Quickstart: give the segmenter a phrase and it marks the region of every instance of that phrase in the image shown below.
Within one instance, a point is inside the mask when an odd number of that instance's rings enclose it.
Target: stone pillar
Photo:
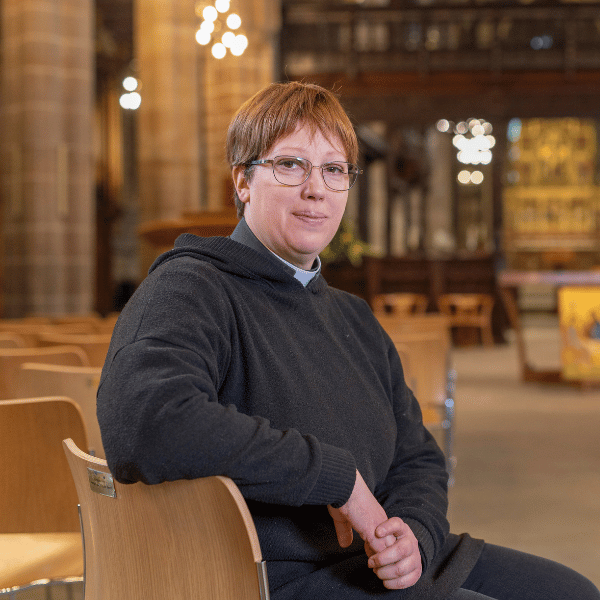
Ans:
[[[195,36],[197,19],[194,9],[194,3],[189,0],[135,0],[134,10],[136,61],[141,87],[142,103],[137,112],[138,124],[138,160],[140,215],[142,221],[179,217],[184,212],[199,210],[200,205],[199,102],[198,50]]]
[[[249,40],[248,47],[240,57],[233,56],[229,53],[222,59],[216,59],[211,55],[210,46],[200,48],[204,65],[205,120],[206,124],[205,139],[206,173],[207,180],[206,191],[206,208],[210,210],[220,210],[232,201],[231,174],[226,161],[225,145],[227,128],[232,117],[241,104],[263,87],[274,81],[275,73],[275,59],[277,51],[277,36],[280,26],[280,0],[231,0],[231,11],[237,12],[242,18],[241,30]]]
[[[17,317],[32,313],[56,314],[89,312],[93,307],[95,204],[93,185],[92,115],[94,80],[94,54],[93,3],[89,0],[1,0],[2,41],[1,110],[2,132],[0,139],[2,171],[1,178],[3,205],[3,317]]]
[[[141,224],[151,220],[177,218],[186,212],[197,212],[201,206],[200,122],[201,108],[198,51],[195,39],[196,19],[194,3],[189,0],[134,0],[134,46],[136,50],[136,66],[141,85],[142,102],[137,112],[137,131],[139,220]],[[139,238],[139,278],[143,279],[157,254],[157,249]]]
[[[425,248],[432,253],[449,253],[454,251],[456,241],[453,229],[453,195],[454,181],[453,162],[456,158],[451,134],[439,132],[435,127],[429,127],[425,135],[425,143],[429,165],[429,175],[425,200],[426,216],[426,231]]]

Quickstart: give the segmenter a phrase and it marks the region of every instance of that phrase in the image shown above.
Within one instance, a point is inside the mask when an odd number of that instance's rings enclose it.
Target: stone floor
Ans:
[[[600,388],[584,391],[571,385],[526,383],[520,382],[515,345],[510,343],[490,349],[479,347],[453,348],[453,363],[457,373],[456,398],[456,481],[450,495],[450,521],[453,532],[466,531],[489,542],[537,554],[563,563],[579,571],[600,587]],[[529,362],[540,368],[560,367],[560,342],[554,317],[532,316],[526,321],[525,336]]]

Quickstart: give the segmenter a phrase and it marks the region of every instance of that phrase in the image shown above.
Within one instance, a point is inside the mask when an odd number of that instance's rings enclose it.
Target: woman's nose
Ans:
[[[306,181],[305,185],[307,190],[310,197],[321,198],[325,195],[326,191],[326,187],[322,176],[321,169],[318,167],[312,166],[311,171]]]

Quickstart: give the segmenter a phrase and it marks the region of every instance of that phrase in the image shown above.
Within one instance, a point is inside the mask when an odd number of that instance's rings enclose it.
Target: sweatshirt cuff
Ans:
[[[331,505],[339,507],[346,503],[353,490],[356,478],[356,465],[351,452],[326,444],[321,444],[322,457],[321,462],[321,468],[318,478],[305,503],[312,505]]]
[[[435,550],[433,538],[427,528],[418,521],[409,518],[401,519],[410,527],[418,542],[423,564],[423,573],[431,563],[433,561]]]

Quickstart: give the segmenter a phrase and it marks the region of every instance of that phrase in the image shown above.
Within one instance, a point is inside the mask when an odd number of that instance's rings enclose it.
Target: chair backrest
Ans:
[[[76,402],[81,409],[87,429],[89,446],[88,453],[103,458],[105,457],[96,411],[96,395],[99,383],[101,371],[101,367],[86,367],[37,363],[24,363],[20,368],[18,385],[19,397],[60,396],[67,396]]]
[[[150,486],[140,483],[122,485],[113,480],[105,461],[85,454],[70,440],[64,440],[64,446],[78,493],[83,527],[86,568],[85,600],[152,600],[202,598],[213,600],[257,600],[268,597],[268,584],[260,574],[266,572],[252,518],[240,491],[230,479],[219,477],[173,481]]]
[[[444,294],[439,296],[437,300],[438,306],[441,312],[447,315],[465,315],[474,316],[481,315],[490,316],[494,305],[494,300],[492,296],[488,294],[467,293],[465,294]]]
[[[0,533],[37,533],[78,532],[80,528],[77,506],[77,495],[64,454],[61,443],[65,437],[71,437],[84,447],[88,444],[82,413],[73,401],[65,397],[6,400],[0,402],[0,480],[1,484],[0,503]]]
[[[407,355],[409,359],[406,381],[413,391],[420,405],[423,415],[423,423],[429,428],[443,431],[443,444],[449,476],[449,483],[453,482],[454,465],[456,460],[453,452],[454,406],[453,390],[454,384],[453,372],[451,366],[451,343],[449,318],[445,315],[428,314],[419,316],[399,317],[395,318],[389,315],[378,315],[379,320],[390,336],[399,352],[401,359]]]
[[[16,333],[12,332],[0,332],[0,348],[19,348],[27,346],[26,338]]]
[[[399,350],[402,359],[402,354],[408,354],[410,362],[408,366],[411,380],[415,387],[413,391],[424,410],[429,405],[443,405],[447,397],[451,342],[448,319],[444,316],[435,314],[394,318],[386,315],[378,316],[378,319]]]
[[[87,356],[90,366],[99,367],[103,366],[109,348],[111,337],[110,333],[101,334],[93,333],[63,333],[50,332],[40,334],[39,339],[40,346],[71,345],[77,346],[83,349]]]
[[[373,311],[377,313],[383,312],[393,314],[397,313],[404,314],[422,314],[426,312],[427,307],[429,300],[427,296],[423,294],[411,293],[383,293],[376,295],[373,299]]]
[[[25,341],[25,347],[34,347],[38,345],[37,341],[40,329],[47,325],[22,320],[10,319],[0,319],[0,332],[5,333],[12,333],[16,334]]]
[[[19,396],[17,385],[21,365],[26,362],[33,362],[51,364],[59,364],[75,366],[89,366],[89,361],[86,354],[81,348],[74,346],[53,346],[42,348],[0,348],[0,399],[11,399]]]

